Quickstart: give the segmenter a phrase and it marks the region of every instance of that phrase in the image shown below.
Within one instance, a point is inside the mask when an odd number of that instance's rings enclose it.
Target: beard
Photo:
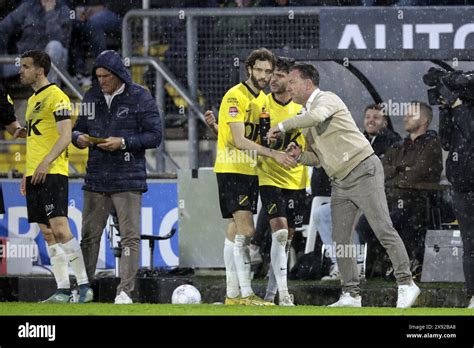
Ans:
[[[258,80],[252,75],[250,76],[252,84],[257,88],[261,90],[265,89],[268,85],[268,82],[264,79]]]
[[[282,94],[286,92],[286,86],[279,86],[277,90],[273,91],[273,93],[278,94]]]

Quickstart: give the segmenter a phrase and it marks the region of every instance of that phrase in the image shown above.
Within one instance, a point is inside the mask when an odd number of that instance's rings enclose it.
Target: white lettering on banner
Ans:
[[[359,25],[355,24],[347,24],[345,27],[338,45],[338,49],[346,49],[350,48],[351,42],[354,41],[355,49],[367,49],[367,46],[363,38]]]
[[[82,213],[79,209],[75,207],[69,206],[68,209],[68,216],[69,220],[73,222],[75,224],[77,233],[77,237],[78,242],[80,242],[82,238]]]
[[[445,33],[453,33],[453,24],[417,24],[416,27],[416,33],[421,34],[429,34],[429,49],[440,49],[440,34]]]
[[[160,252],[165,263],[169,266],[179,266],[179,256],[174,253],[171,246],[171,240],[169,239],[160,242],[159,245]],[[169,211],[162,219],[160,227],[159,234],[161,236],[168,234],[171,230],[173,226],[178,220],[178,208],[176,207]]]
[[[153,235],[153,207],[143,207],[141,213],[141,220],[142,218],[141,224],[142,228],[141,231],[142,235]],[[150,267],[150,252],[149,241],[143,240],[141,243],[141,258],[143,267]]]
[[[454,37],[454,49],[465,49],[465,43],[468,35],[474,33],[474,24],[465,24],[458,28],[458,29]]]
[[[27,232],[20,233],[20,220],[24,218],[27,222],[27,208],[24,206],[8,207],[8,232],[7,237],[22,238],[31,238],[34,242],[40,233],[39,225],[35,223],[29,224]],[[179,256],[175,254],[172,249],[170,239],[156,243],[165,265],[170,266],[179,266]],[[110,244],[108,240],[107,233],[109,230],[109,226],[112,221],[109,217],[101,240],[97,268],[106,268],[107,253],[110,253]],[[143,234],[152,234],[157,231],[158,226],[153,227],[153,207],[142,207],[142,213],[141,230]],[[82,234],[82,211],[76,207],[70,205],[68,208],[68,216],[70,220],[70,225],[73,230],[73,223],[77,232],[77,240],[80,242]],[[163,219],[159,228],[159,235],[165,235],[169,233],[172,227],[178,220],[178,208],[176,207],[167,212]],[[148,241],[141,244],[142,249],[141,258],[143,266],[149,266],[150,251]],[[114,246],[116,246],[121,237],[114,235]],[[5,216],[0,214],[0,221]]]
[[[173,252],[170,239],[157,242],[156,248],[157,246],[164,263],[168,266],[179,266],[179,257]],[[178,220],[178,208],[174,208],[167,213],[163,218],[160,226],[158,235],[161,236],[167,235],[171,230],[173,226]],[[147,235],[153,235],[153,207],[146,207],[142,209],[142,234]],[[148,241],[142,241],[142,266],[150,266],[150,250]]]
[[[378,24],[376,25],[375,26],[375,40],[376,38],[375,47],[377,49],[386,49],[386,26],[383,24]]]
[[[29,230],[25,233],[20,234],[19,223],[20,219],[24,218],[24,220],[28,218],[26,205],[22,207],[12,207],[8,208],[8,225],[9,237],[30,238],[34,241],[38,235],[40,231],[38,224],[29,224]]]
[[[467,37],[474,32],[474,24],[472,23],[462,25],[455,32],[453,23],[446,23],[426,24],[402,24],[402,49],[414,49],[415,46],[420,46],[414,44],[414,39],[424,35],[428,35],[428,49],[438,50],[441,46],[441,40],[443,37],[453,41],[452,46],[455,49],[465,49],[465,45]],[[355,49],[367,49],[367,43],[364,38],[363,31],[358,24],[346,24],[340,38],[337,49],[350,49],[352,44]],[[386,49],[387,44],[386,31],[386,24],[375,24],[374,29],[370,28],[370,30],[374,30],[374,45],[375,49]],[[446,34],[451,34],[454,33],[454,40],[451,35],[447,36]],[[362,28],[366,31],[366,26]],[[414,33],[418,34],[415,38]]]

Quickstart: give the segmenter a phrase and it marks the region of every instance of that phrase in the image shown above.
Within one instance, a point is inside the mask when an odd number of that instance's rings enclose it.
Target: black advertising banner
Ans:
[[[330,59],[346,59],[419,60],[421,59],[466,60],[474,59],[474,7],[436,7],[430,8],[412,7],[390,8],[339,8],[321,9],[320,16],[320,54]]]

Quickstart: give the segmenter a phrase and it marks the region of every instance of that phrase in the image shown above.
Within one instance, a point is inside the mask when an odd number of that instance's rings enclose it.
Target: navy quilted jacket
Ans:
[[[131,77],[118,53],[109,50],[101,53],[97,58],[93,68],[93,86],[85,95],[83,100],[84,106],[80,109],[84,112],[79,116],[73,130],[72,143],[77,146],[77,139],[80,134],[89,134],[90,136],[103,138],[112,137],[124,137],[126,144],[126,149],[111,152],[103,150],[94,145],[89,148],[89,155],[83,189],[88,191],[99,192],[147,191],[146,174],[145,149],[158,147],[162,139],[162,126],[157,106],[150,93],[140,86],[132,82]],[[120,78],[126,85],[123,93],[116,95],[113,99],[109,109],[94,73],[100,67],[105,68]],[[91,110],[91,105],[96,106],[93,113],[85,112]]]

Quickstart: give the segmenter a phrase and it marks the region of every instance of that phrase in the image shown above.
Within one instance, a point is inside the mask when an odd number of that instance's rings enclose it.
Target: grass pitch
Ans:
[[[86,316],[118,316],[122,315],[165,316],[474,316],[474,310],[463,308],[418,308],[402,309],[382,307],[342,308],[333,308],[313,306],[303,306],[287,307],[229,306],[208,304],[194,305],[148,304],[116,305],[99,303],[81,304],[54,304],[10,302],[11,303],[0,303],[0,316],[12,315],[43,316],[67,316],[71,315]]]

